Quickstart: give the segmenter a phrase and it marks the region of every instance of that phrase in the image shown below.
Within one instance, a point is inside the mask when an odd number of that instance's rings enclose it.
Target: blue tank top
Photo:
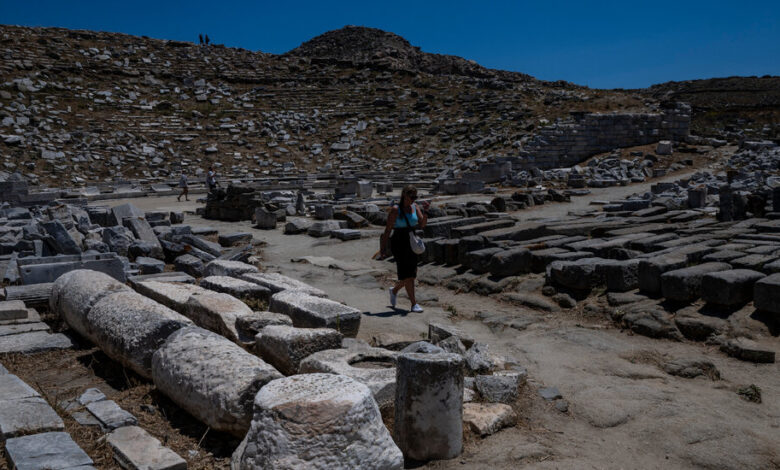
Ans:
[[[416,204],[412,204],[412,213],[404,213],[399,205],[396,206],[399,212],[395,222],[394,228],[406,228],[410,226],[407,223],[407,218],[411,227],[416,227],[418,224],[418,220]]]

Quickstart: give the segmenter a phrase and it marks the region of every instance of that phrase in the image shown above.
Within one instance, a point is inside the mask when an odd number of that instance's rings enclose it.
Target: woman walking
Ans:
[[[424,228],[427,222],[427,203],[422,203],[423,210],[415,203],[417,196],[417,191],[414,186],[408,185],[402,190],[400,201],[398,205],[392,205],[385,230],[381,238],[380,252],[385,256],[388,239],[397,267],[397,276],[398,280],[394,287],[389,289],[390,303],[394,309],[396,305],[397,295],[401,288],[405,288],[412,305],[411,312],[423,312],[422,308],[416,301],[414,289],[414,283],[416,278],[418,258],[411,247],[409,233],[417,229]]]

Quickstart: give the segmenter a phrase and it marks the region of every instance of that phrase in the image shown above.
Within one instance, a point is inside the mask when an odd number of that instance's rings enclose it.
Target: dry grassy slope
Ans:
[[[4,79],[1,117],[29,116],[31,123],[24,128],[25,144],[0,147],[5,160],[28,174],[59,186],[93,184],[112,177],[163,179],[183,164],[199,168],[218,161],[225,175],[274,171],[274,166],[261,166],[249,156],[273,163],[295,162],[298,168],[312,169],[329,163],[374,169],[411,162],[437,166],[451,151],[457,154],[452,163],[494,154],[512,154],[515,142],[532,132],[542,118],[551,120],[575,110],[605,111],[646,109],[647,98],[634,91],[594,90],[562,82],[542,82],[521,74],[489,70],[459,58],[432,55],[392,46],[406,61],[394,68],[375,54],[388,49],[369,42],[370,58],[352,61],[303,56],[306,46],[281,56],[220,46],[200,47],[195,44],[110,33],[47,28],[0,26],[0,71]],[[364,143],[346,154],[329,152],[330,144],[339,140],[358,119],[370,122],[366,130],[357,135]],[[41,90],[20,92],[11,80],[23,78],[46,82]],[[204,78],[210,87],[208,97],[219,102],[196,101],[196,80]],[[66,159],[53,162],[40,159],[40,148],[66,152]],[[143,145],[158,147],[152,153],[159,161],[140,157]],[[268,116],[268,112],[293,112],[305,116]],[[323,145],[322,155],[312,155],[314,144]],[[205,154],[206,147],[216,145],[218,152]],[[343,30],[332,35],[354,35],[355,31]],[[6,126],[0,133],[13,134],[13,127]],[[473,146],[488,136],[487,145]],[[110,101],[99,94],[110,90]],[[431,123],[416,121],[427,116]]]

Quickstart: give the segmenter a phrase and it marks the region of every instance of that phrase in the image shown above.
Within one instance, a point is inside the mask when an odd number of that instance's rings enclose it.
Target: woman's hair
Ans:
[[[411,204],[411,197],[416,196],[417,194],[417,189],[412,185],[406,185],[403,189],[401,193],[400,201],[399,202],[399,207],[403,202],[404,195],[410,197],[410,202]]]

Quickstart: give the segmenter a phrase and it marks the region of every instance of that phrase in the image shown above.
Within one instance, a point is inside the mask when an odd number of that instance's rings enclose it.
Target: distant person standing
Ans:
[[[206,181],[208,189],[209,192],[213,192],[219,185],[219,184],[216,179],[216,174],[213,167],[209,167],[208,173],[207,174]]]
[[[209,45],[210,41],[210,39],[208,35],[206,33],[205,38],[205,44],[208,45]]]
[[[204,41],[203,34],[199,34],[199,44],[202,45],[204,44]]]
[[[182,196],[185,196],[185,201],[189,201],[188,196],[188,179],[186,173],[182,171],[178,184],[182,191],[176,199],[180,202]]]

